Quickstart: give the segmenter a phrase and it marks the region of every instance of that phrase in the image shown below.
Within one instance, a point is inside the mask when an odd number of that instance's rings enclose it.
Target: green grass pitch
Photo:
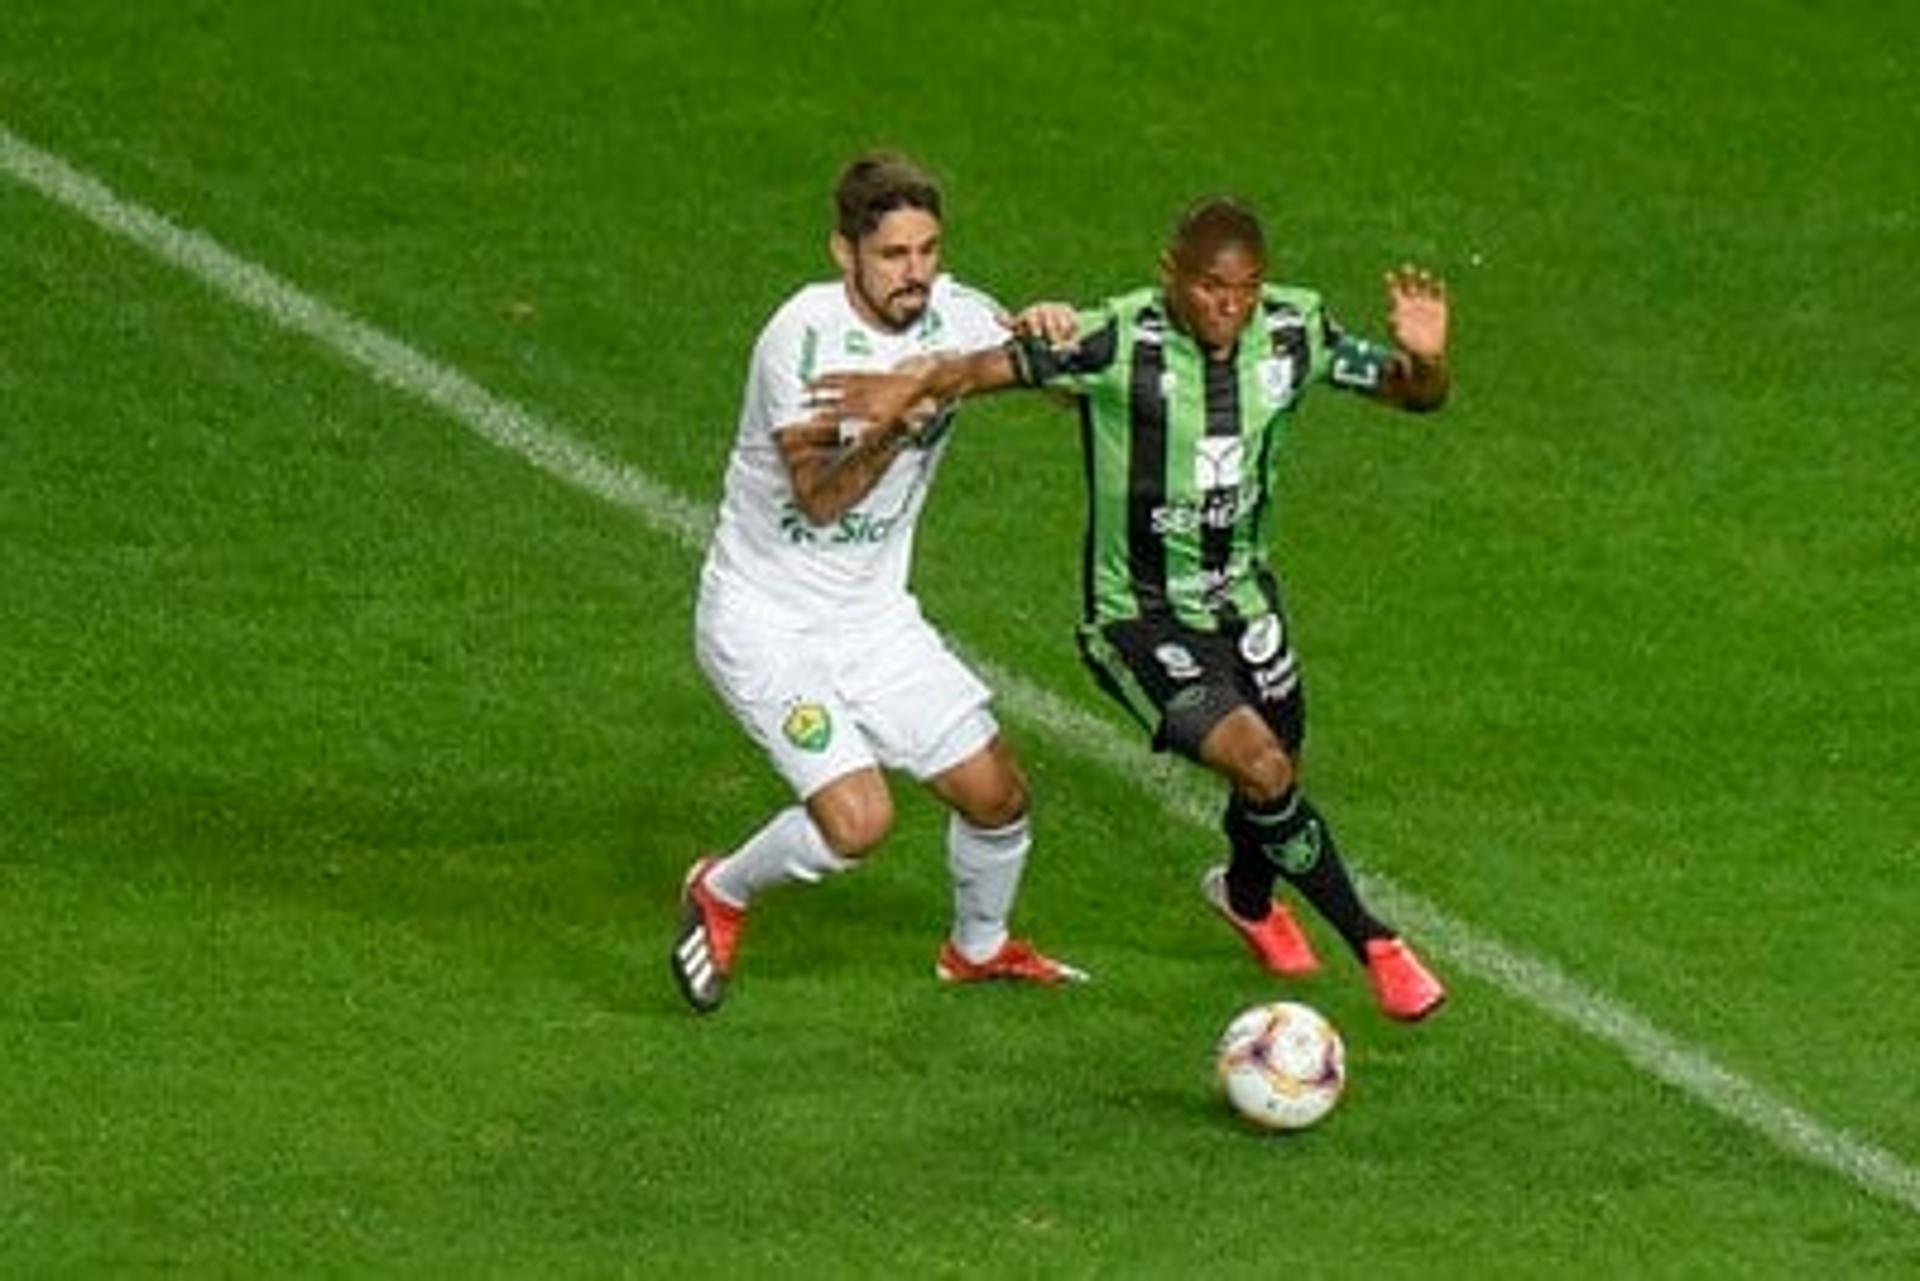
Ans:
[[[1230,189],[1267,213],[1281,276],[1319,287],[1355,328],[1378,329],[1380,271],[1406,259],[1444,271],[1455,291],[1458,397],[1438,419],[1399,419],[1321,393],[1296,424],[1279,548],[1313,696],[1312,786],[1361,869],[1594,992],[1824,1127],[1889,1156],[1881,1178],[1805,1158],[1479,970],[1436,957],[1455,995],[1430,1026],[1389,1026],[1323,930],[1330,973],[1286,990],[1261,979],[1194,892],[1217,838],[1167,802],[1143,750],[1116,767],[1017,711],[1007,718],[1036,786],[1038,841],[1020,924],[1099,976],[1073,993],[943,990],[929,973],[948,905],[939,812],[906,785],[892,843],[856,876],[764,903],[729,1007],[704,1021],[682,1008],[663,967],[679,876],[696,851],[737,842],[785,796],[700,680],[689,653],[694,553],[644,518],[561,483],[3,174],[0,183],[0,1274],[89,1275],[1199,1276],[1911,1276],[1920,1271],[1920,1206],[1888,1190],[1920,1164],[1920,510],[1913,345],[1920,14],[1898,4],[1117,6],[308,0],[10,4],[0,25],[0,125],[702,504],[715,497],[751,339],[774,304],[826,271],[826,189],[842,161],[873,143],[914,151],[947,182],[949,265],[1007,300],[1096,298],[1141,282],[1179,204]],[[971,406],[921,534],[918,580],[927,609],[976,656],[1125,733],[1073,658],[1079,468],[1067,419],[1036,399]],[[1237,1128],[1210,1089],[1210,1042],[1239,1006],[1286,993],[1326,1010],[1348,1038],[1351,1093],[1320,1129],[1276,1141]]]

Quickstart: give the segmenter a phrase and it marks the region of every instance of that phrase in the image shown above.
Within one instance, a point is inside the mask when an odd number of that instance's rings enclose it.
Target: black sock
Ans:
[[[1294,787],[1272,805],[1254,806],[1235,794],[1229,803],[1225,825],[1235,850],[1228,874],[1229,898],[1236,912],[1246,915],[1235,892],[1235,864],[1250,864],[1256,852],[1266,865],[1265,897],[1270,897],[1273,874],[1277,871],[1339,932],[1357,957],[1365,961],[1365,944],[1369,939],[1392,936],[1392,930],[1370,913],[1361,902],[1328,827],[1316,809]],[[1253,887],[1252,866],[1246,866],[1240,876],[1249,893]],[[1249,919],[1266,915],[1263,909]]]
[[[1265,918],[1272,906],[1273,888],[1279,871],[1259,846],[1243,841],[1236,840],[1231,842],[1231,851],[1225,879],[1228,902],[1234,913],[1244,920],[1256,922]]]

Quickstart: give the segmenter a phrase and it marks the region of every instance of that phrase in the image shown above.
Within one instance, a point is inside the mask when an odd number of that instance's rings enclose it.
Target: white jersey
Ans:
[[[999,345],[1009,336],[993,299],[941,275],[933,282],[927,307],[918,321],[899,334],[872,327],[855,312],[841,280],[804,286],[783,304],[764,327],[754,349],[716,527],[701,575],[703,606],[778,626],[801,627],[872,616],[912,605],[908,581],[915,527],[948,440],[947,421],[939,421],[897,454],[872,490],[831,525],[812,525],[796,503],[774,434],[811,416],[804,399],[808,380],[828,371],[885,371],[914,355],[973,351]]]

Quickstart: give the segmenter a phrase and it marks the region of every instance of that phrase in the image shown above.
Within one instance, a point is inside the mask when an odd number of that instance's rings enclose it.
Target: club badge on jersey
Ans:
[[[1294,360],[1290,354],[1280,354],[1260,360],[1257,368],[1261,389],[1269,407],[1276,411],[1286,408],[1296,398],[1298,387]]]

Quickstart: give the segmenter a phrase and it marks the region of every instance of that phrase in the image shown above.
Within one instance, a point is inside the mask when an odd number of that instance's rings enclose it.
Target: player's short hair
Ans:
[[[1239,248],[1263,264],[1267,261],[1265,236],[1260,220],[1248,205],[1236,198],[1228,196],[1211,196],[1196,202],[1183,211],[1175,223],[1168,245],[1170,256],[1183,268],[1203,268],[1226,248]]]
[[[852,242],[874,231],[886,214],[902,208],[923,210],[938,219],[942,216],[942,196],[937,182],[913,160],[897,152],[876,149],[853,160],[841,174],[834,193],[837,232]]]

